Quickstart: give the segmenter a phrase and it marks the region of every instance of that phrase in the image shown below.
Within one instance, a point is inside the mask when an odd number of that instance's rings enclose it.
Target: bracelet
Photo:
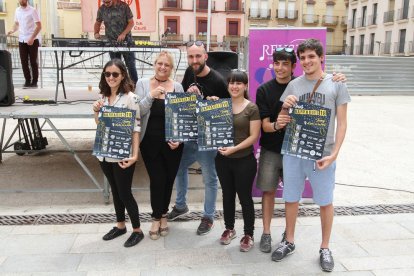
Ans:
[[[278,131],[277,126],[277,122],[274,122],[273,125],[274,130],[277,131]]]

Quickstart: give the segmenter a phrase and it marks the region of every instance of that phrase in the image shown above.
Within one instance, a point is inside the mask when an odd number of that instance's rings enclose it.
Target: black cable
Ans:
[[[336,183],[336,185],[344,186],[355,187],[364,188],[377,189],[382,190],[393,191],[409,193],[414,194],[414,192],[413,191],[397,189],[393,189],[380,187],[374,186],[373,187],[371,186],[358,185],[346,184],[340,183]]]

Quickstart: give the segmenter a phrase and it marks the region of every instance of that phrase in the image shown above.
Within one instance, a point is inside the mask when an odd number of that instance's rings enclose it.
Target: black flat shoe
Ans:
[[[127,231],[127,229],[126,228],[122,229],[116,228],[118,227],[113,227],[108,233],[103,236],[103,240],[107,240],[105,241],[111,240],[126,233]]]
[[[139,243],[144,237],[144,236],[143,232],[132,232],[131,236],[128,239],[124,244],[124,247],[131,247]]]

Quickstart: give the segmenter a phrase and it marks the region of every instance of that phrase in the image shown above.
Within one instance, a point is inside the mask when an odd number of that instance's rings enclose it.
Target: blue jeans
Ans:
[[[128,69],[129,74],[132,81],[136,84],[138,80],[138,76],[135,64],[135,57],[134,52],[109,52],[110,58],[112,59],[116,58],[121,59],[121,53],[123,57],[125,64]]]
[[[204,211],[204,217],[214,220],[215,207],[216,203],[218,184],[218,180],[215,165],[215,156],[217,155],[217,151],[198,151],[198,146],[196,142],[185,142],[179,169],[175,180],[177,193],[176,204],[176,208],[181,209],[186,207],[186,197],[188,186],[188,167],[196,161],[201,165],[203,181],[205,188]]]

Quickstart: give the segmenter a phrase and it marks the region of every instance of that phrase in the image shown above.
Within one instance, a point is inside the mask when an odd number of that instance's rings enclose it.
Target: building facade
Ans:
[[[347,18],[347,9],[344,0],[332,1],[322,1],[302,0],[298,1],[292,0],[246,0],[246,10],[248,23],[246,27],[246,33],[248,33],[248,28],[253,27],[282,27],[286,26],[299,27],[327,27],[327,47],[326,52],[329,54],[339,54],[344,52],[344,45],[346,32]]]
[[[352,55],[376,55],[407,56],[414,55],[414,1],[406,0],[350,0],[349,5],[348,16],[349,20],[346,41],[346,53]]]

